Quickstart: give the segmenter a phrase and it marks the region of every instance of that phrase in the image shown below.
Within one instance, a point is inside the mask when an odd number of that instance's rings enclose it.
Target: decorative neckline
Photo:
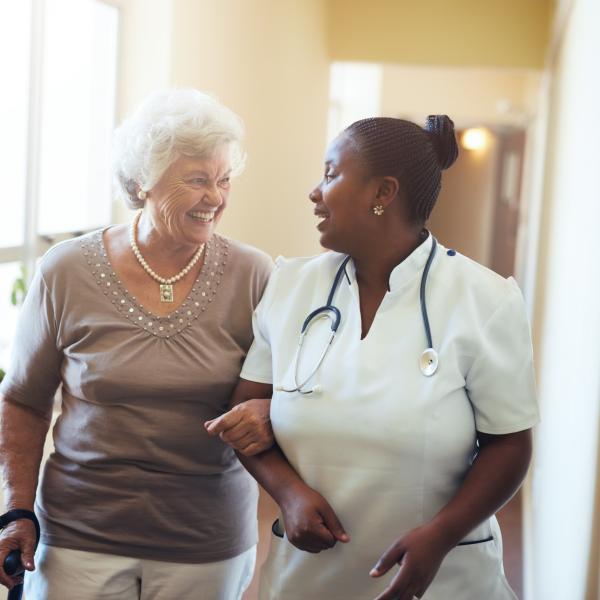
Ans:
[[[216,298],[218,288],[222,280],[228,260],[229,246],[228,240],[214,233],[206,245],[204,263],[189,294],[179,307],[167,315],[159,316],[144,308],[127,289],[117,275],[109,261],[103,239],[105,228],[82,237],[80,243],[83,255],[99,288],[119,313],[138,327],[157,337],[170,338],[191,326],[198,317],[208,310]]]

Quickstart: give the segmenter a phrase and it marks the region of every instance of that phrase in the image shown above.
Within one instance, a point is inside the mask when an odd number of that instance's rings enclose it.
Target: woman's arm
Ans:
[[[400,564],[400,569],[388,587],[376,600],[412,600],[413,596],[421,597],[435,576],[445,555],[471,531],[505,504],[518,490],[527,472],[532,455],[532,436],[529,430],[503,435],[493,435],[477,432],[480,450],[461,487],[456,495],[431,521],[399,538],[383,554],[371,572],[374,577],[381,576],[396,564]]]
[[[274,499],[282,511],[286,533],[290,542],[299,548],[311,552],[317,552],[334,546],[337,541],[346,542],[350,540],[333,510],[324,498],[317,492],[305,484],[287,460],[277,445],[273,443],[266,451],[252,455],[236,451],[240,460],[247,470]],[[262,398],[271,398],[273,386],[240,379],[231,400],[231,404],[234,408],[227,414],[209,423],[214,423],[235,413],[235,409],[248,402],[270,402],[270,400],[256,400]],[[216,434],[216,428],[211,433]]]
[[[211,437],[218,435],[222,441],[228,444],[237,452],[243,455],[250,456],[260,453],[272,447],[274,443],[274,439],[270,421],[270,405],[273,387],[269,384],[262,384],[244,380],[240,380],[230,401],[230,410],[224,414],[203,424]],[[242,389],[243,396],[238,391],[242,381],[246,389]],[[255,391],[254,395],[247,396],[251,391]]]
[[[19,508],[33,511],[34,503],[45,439],[51,420],[50,416],[38,412],[12,401],[8,398],[0,395],[0,472],[3,484],[5,504],[8,510]],[[10,524],[0,534],[0,583],[8,587],[15,585],[19,578],[11,578],[4,573],[2,566],[5,558],[11,550],[18,549],[22,550],[22,564],[30,571],[34,569],[34,552],[36,535],[34,527],[30,520],[19,520]]]

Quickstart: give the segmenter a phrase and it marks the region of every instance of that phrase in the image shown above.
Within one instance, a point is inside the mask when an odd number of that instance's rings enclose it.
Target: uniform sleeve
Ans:
[[[48,414],[51,412],[55,393],[61,381],[60,371],[62,359],[62,352],[57,346],[57,324],[50,294],[39,267],[32,281],[19,315],[19,321],[12,351],[11,362],[7,373],[0,386],[0,393],[14,401]]]
[[[540,420],[536,396],[531,337],[524,303],[519,288],[514,283],[514,288],[485,324],[481,333],[481,344],[480,351],[469,371],[466,380],[467,393],[474,408],[476,429],[484,433],[495,434],[512,433],[530,428]]]
[[[254,339],[244,362],[240,375],[242,379],[260,383],[273,384],[272,348],[268,330],[268,319],[267,314],[274,295],[278,277],[278,260],[272,273],[264,293],[258,305],[253,314],[252,322]]]

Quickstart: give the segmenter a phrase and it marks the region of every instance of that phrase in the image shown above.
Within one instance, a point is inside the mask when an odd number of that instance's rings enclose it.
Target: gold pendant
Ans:
[[[174,302],[173,286],[170,284],[160,284],[160,302]]]

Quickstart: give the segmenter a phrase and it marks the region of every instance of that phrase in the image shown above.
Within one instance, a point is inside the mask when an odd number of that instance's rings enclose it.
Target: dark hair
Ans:
[[[400,119],[384,117],[363,119],[352,124],[344,132],[354,144],[370,176],[392,176],[398,179],[407,195],[411,216],[415,223],[424,223],[429,217],[441,189],[441,171],[450,167],[459,155],[452,119],[445,115],[428,116],[426,127],[422,128],[414,123]]]

